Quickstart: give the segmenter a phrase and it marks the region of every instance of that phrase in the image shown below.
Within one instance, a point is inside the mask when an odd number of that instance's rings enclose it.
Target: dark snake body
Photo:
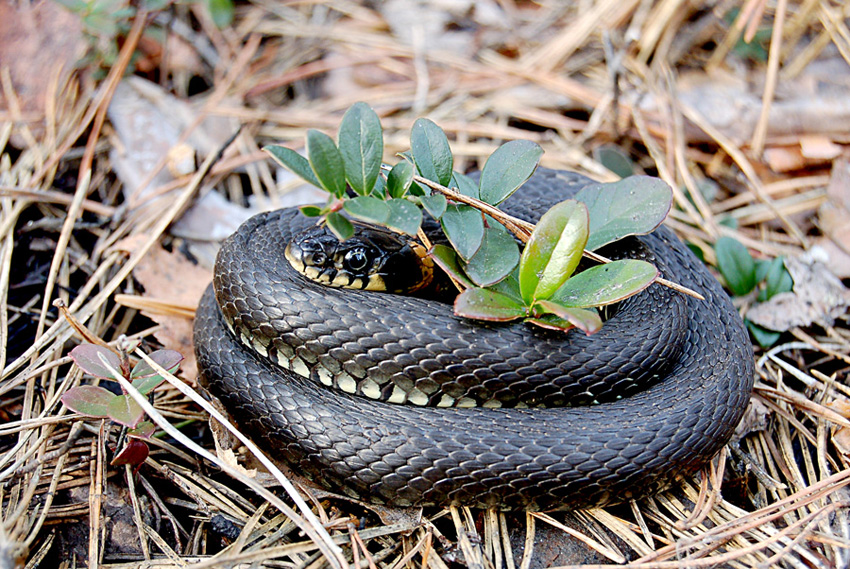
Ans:
[[[597,506],[655,493],[678,477],[696,472],[729,440],[749,400],[753,379],[752,353],[747,334],[727,295],[698,259],[665,227],[605,252],[612,256],[639,256],[655,262],[664,277],[703,293],[705,302],[684,296],[656,284],[622,304],[597,335],[549,333],[524,324],[488,325],[453,317],[451,306],[417,298],[324,287],[305,280],[283,258],[283,248],[293,234],[313,223],[293,210],[281,210],[250,219],[225,243],[218,257],[214,282],[201,301],[195,321],[195,346],[204,383],[254,439],[277,452],[295,470],[332,489],[364,500],[398,506],[457,504],[545,510]],[[576,174],[541,169],[503,208],[533,221],[550,205],[568,197],[591,181]],[[332,374],[337,387],[391,397],[405,388],[416,402],[475,402],[503,408],[435,408],[385,403],[321,386]],[[306,378],[275,365],[274,360],[309,373]],[[599,404],[557,408],[548,405],[595,402]]]

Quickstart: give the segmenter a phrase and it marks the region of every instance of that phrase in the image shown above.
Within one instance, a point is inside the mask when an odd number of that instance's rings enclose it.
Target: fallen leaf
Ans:
[[[775,295],[766,302],[756,304],[748,310],[746,317],[754,323],[773,331],[785,331],[797,326],[807,326],[814,323],[824,326],[831,326],[835,319],[845,314],[850,304],[850,292],[826,265],[827,258],[823,250],[814,249],[799,257],[785,259],[785,265],[794,282],[793,291]]]
[[[845,455],[850,455],[850,428],[844,427],[836,427],[832,434],[832,438],[833,442],[841,453]],[[835,399],[825,405],[846,418],[850,419],[850,402],[840,399]]]
[[[61,89],[76,63],[85,53],[88,45],[83,36],[80,18],[51,0],[30,2],[0,2],[0,67],[8,68],[13,90],[19,106],[30,129],[41,130],[47,98],[54,97],[60,93],[47,93],[52,83],[58,78],[57,86]],[[11,104],[0,90],[0,110],[8,110]],[[26,144],[15,132],[11,141],[15,146],[22,147]]]
[[[191,262],[185,255],[178,251],[168,251],[157,244],[145,255],[133,271],[134,276],[144,289],[144,295],[141,300],[148,298],[192,309],[196,306],[204,290],[212,279],[212,272]],[[162,326],[154,335],[166,348],[176,350],[186,358],[181,365],[183,371],[182,376],[192,382],[198,377],[192,339],[193,319],[180,315],[175,311],[157,310],[156,306],[162,303],[150,303],[150,309],[141,308],[142,313]],[[115,249],[133,252],[148,236],[141,235],[128,238],[116,243]]]

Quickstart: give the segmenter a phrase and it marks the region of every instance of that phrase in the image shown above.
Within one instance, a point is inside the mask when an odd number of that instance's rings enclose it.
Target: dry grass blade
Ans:
[[[69,413],[59,400],[72,387],[89,382],[67,356],[76,333],[111,346],[122,333],[140,340],[145,354],[163,346],[189,353],[189,337],[167,339],[167,325],[153,323],[140,313],[191,316],[194,309],[163,296],[145,297],[133,271],[155,245],[192,255],[201,250],[174,227],[199,195],[216,190],[235,204],[270,207],[289,200],[298,183],[271,168],[259,148],[272,141],[299,150],[309,127],[335,134],[343,111],[359,99],[372,105],[383,119],[387,160],[409,147],[409,127],[422,114],[446,129],[459,170],[481,168],[487,155],[508,139],[527,138],[544,147],[543,166],[573,169],[603,181],[616,180],[604,151],[614,148],[632,172],[658,175],[674,188],[676,206],[667,223],[715,265],[714,240],[734,236],[759,259],[794,255],[841,233],[827,223],[825,210],[841,200],[829,175],[836,156],[808,154],[815,148],[842,152],[849,141],[841,114],[829,125],[801,123],[787,129],[776,114],[786,103],[834,105],[810,85],[844,85],[850,59],[849,4],[811,0],[750,0],[742,5],[678,0],[467,3],[463,9],[415,3],[253,1],[238,4],[232,24],[218,28],[200,4],[109,23],[128,33],[117,39],[101,32],[84,72],[69,76],[41,68],[20,39],[14,60],[0,57],[0,506],[0,565],[50,566],[56,558],[107,567],[261,565],[317,569],[355,565],[359,569],[444,569],[461,564],[487,569],[617,562],[628,567],[841,567],[850,564],[850,442],[846,442],[850,338],[846,317],[786,333],[781,344],[758,355],[756,401],[748,432],[711,469],[654,498],[569,516],[431,509],[395,522],[356,503],[323,495],[304,501],[285,473],[247,478],[213,455],[206,415],[217,413],[176,379],[137,401],[163,426],[138,473],[109,465],[123,429]],[[119,171],[117,156],[127,149],[104,115],[116,89],[128,72],[155,80],[150,87],[196,103],[174,136],[187,145],[212,122],[236,120],[244,129],[223,159],[210,149],[195,174],[152,183],[168,162],[165,152],[145,157],[144,175],[132,185]],[[712,87],[730,88],[719,103],[688,81],[708,67]],[[13,64],[28,65],[25,75],[49,77],[39,100]],[[794,170],[779,170],[768,157],[777,150],[799,156]],[[592,544],[571,558],[557,547],[564,542]],[[127,237],[141,243],[129,256],[113,246]],[[56,299],[77,319],[76,331],[54,308]],[[264,483],[286,486],[286,498],[277,497]],[[236,448],[235,458],[253,468],[253,458]],[[583,529],[551,532],[571,519]],[[510,220],[519,235],[529,235],[529,226]],[[732,113],[755,99],[754,113]],[[736,299],[743,315],[754,299]],[[810,75],[819,65],[830,65],[827,75]],[[736,81],[755,88],[735,91]]]

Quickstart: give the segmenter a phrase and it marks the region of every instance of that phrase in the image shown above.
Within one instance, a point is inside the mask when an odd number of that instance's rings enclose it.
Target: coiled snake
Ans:
[[[332,489],[368,501],[401,506],[458,504],[516,509],[552,509],[597,506],[647,495],[668,486],[676,477],[695,473],[728,441],[747,404],[753,381],[752,353],[747,334],[727,295],[698,259],[666,228],[610,246],[607,255],[646,258],[657,264],[663,276],[704,294],[704,302],[655,285],[621,304],[597,335],[551,333],[523,324],[482,324],[453,316],[451,306],[418,298],[327,287],[307,281],[288,264],[282,253],[291,236],[314,223],[290,208],[249,219],[225,244],[218,255],[214,282],[199,304],[195,327],[196,351],[204,383],[254,439],[277,452],[295,470]],[[532,221],[550,206],[591,182],[580,175],[541,169],[502,208]],[[363,396],[378,396],[408,405],[372,400]],[[563,403],[592,403],[585,406],[551,407]],[[426,402],[450,408],[419,407]],[[484,407],[462,408],[473,401]]]

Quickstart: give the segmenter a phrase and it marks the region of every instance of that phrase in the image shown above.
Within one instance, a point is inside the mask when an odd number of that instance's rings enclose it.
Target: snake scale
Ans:
[[[214,280],[201,301],[196,315],[195,346],[204,385],[220,400],[246,432],[302,474],[331,489],[367,501],[399,506],[463,504],[471,506],[542,510],[598,506],[648,495],[667,487],[677,477],[695,473],[729,440],[748,403],[753,381],[752,351],[744,326],[725,292],[697,258],[666,228],[607,247],[609,256],[646,258],[657,264],[663,276],[704,294],[704,302],[656,285],[621,303],[600,332],[589,337],[580,332],[554,333],[523,324],[485,324],[454,317],[451,306],[420,298],[329,288],[307,281],[286,262],[282,253],[291,236],[314,223],[291,208],[253,217],[225,242],[218,256]],[[572,195],[591,181],[577,174],[540,169],[502,208],[532,222],[549,206]]]

